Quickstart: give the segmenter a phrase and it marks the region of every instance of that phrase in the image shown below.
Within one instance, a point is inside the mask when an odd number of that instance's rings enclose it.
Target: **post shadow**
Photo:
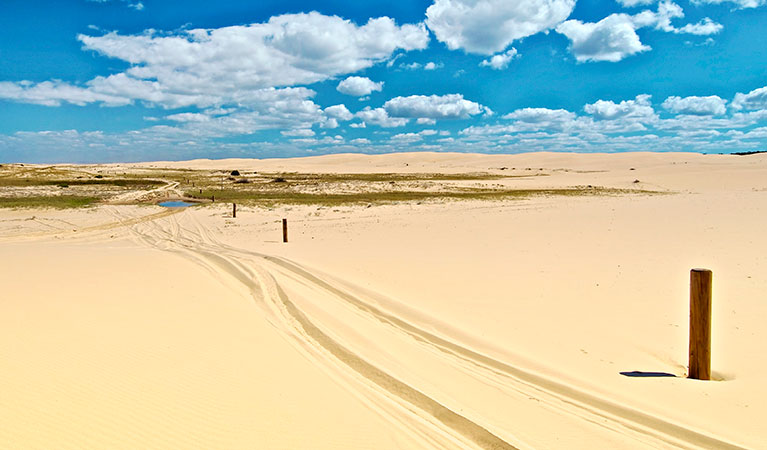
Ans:
[[[675,375],[670,373],[662,372],[656,372],[634,371],[624,371],[619,374],[629,377],[644,378],[651,378],[672,377],[678,377]]]

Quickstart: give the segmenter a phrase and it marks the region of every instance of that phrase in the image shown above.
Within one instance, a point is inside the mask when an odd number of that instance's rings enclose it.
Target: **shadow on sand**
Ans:
[[[629,377],[646,378],[674,377],[678,377],[675,375],[670,373],[662,372],[655,372],[633,371],[625,371],[620,373],[621,375]]]

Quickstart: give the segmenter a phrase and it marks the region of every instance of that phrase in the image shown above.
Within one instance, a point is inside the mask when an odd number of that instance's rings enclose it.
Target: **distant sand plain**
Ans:
[[[508,448],[531,449],[658,448],[767,448],[767,358],[764,351],[767,329],[767,157],[684,154],[529,154],[504,156],[420,153],[372,156],[338,155],[300,159],[199,161],[91,166],[87,170],[129,174],[159,168],[314,174],[491,174],[504,176],[466,184],[530,190],[605,189],[596,195],[541,195],[494,199],[439,199],[351,204],[243,204],[232,219],[232,204],[219,202],[173,210],[140,203],[181,196],[183,187],[170,182],[123,194],[85,209],[0,209],[0,449],[122,448]],[[689,269],[706,266],[714,272],[713,382],[691,380],[686,377]],[[281,243],[282,218],[289,222],[289,243]],[[439,190],[439,179],[426,187]]]

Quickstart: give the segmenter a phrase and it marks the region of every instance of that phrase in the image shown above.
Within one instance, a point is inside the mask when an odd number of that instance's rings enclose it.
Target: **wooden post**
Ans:
[[[283,235],[283,242],[286,243],[288,242],[288,234],[287,219],[282,219]]]
[[[215,202],[215,198],[214,195],[211,195],[211,201],[214,202]]]
[[[202,194],[202,189],[201,190],[200,188],[199,193]]]
[[[689,379],[710,380],[711,374],[711,328],[712,306],[712,272],[707,269],[692,269],[690,275],[690,326],[689,349]]]
[[[236,203],[233,203],[233,218],[236,218]]]

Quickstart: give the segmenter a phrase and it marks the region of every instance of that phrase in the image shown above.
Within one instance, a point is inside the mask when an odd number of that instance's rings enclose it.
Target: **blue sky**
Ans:
[[[496,153],[539,151],[611,152],[634,151],[692,151],[712,153],[767,149],[767,0],[559,0],[307,1],[95,0],[42,1],[6,0],[0,10],[0,162],[96,162],[202,158],[302,156],[344,152],[445,151]]]

